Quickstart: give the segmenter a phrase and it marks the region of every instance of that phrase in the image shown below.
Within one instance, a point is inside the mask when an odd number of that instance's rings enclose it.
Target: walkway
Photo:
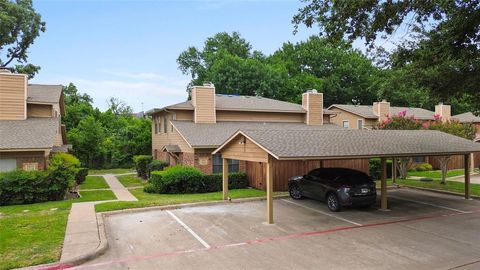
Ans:
[[[60,261],[63,262],[69,261],[76,258],[80,255],[95,251],[100,246],[101,242],[98,229],[99,227],[94,205],[98,203],[108,202],[106,201],[97,201],[95,202],[91,202],[73,203],[69,215],[61,257]],[[117,198],[118,201],[137,201],[137,198],[132,195],[118,180],[115,176],[116,175],[108,174],[103,176]]]
[[[118,200],[123,201],[138,201],[137,198],[132,195],[127,188],[124,187],[118,180],[115,175],[109,174],[107,174],[103,176],[110,187],[110,188],[114,193]]]

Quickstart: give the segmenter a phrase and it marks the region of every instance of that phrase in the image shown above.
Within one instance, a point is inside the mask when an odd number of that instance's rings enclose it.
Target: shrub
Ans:
[[[381,178],[381,160],[377,158],[373,159],[370,159],[369,163],[370,165],[370,176],[373,178],[371,179],[377,180]],[[391,178],[392,176],[392,167],[393,165],[392,160],[387,160],[386,164],[387,168],[387,178]]]
[[[67,190],[75,184],[77,177],[81,180],[82,176],[86,171],[79,168],[80,163],[77,158],[69,154],[63,153],[57,153],[50,159],[47,171],[16,171],[0,174],[0,205],[31,203],[63,199]]]
[[[168,163],[164,161],[158,160],[152,160],[147,166],[147,175],[149,179],[151,175],[151,172],[156,171],[161,171],[166,167],[168,166]]]
[[[88,168],[79,168],[77,173],[75,177],[75,180],[78,185],[79,185],[85,181],[88,174]]]
[[[146,155],[138,155],[133,157],[133,163],[134,161],[136,171],[138,176],[144,178],[142,179],[147,179],[147,167],[152,161],[152,156]]]
[[[431,164],[427,163],[423,163],[416,165],[415,168],[416,171],[431,171],[433,168]]]
[[[70,154],[66,153],[57,153],[50,158],[49,163],[48,171],[51,178],[62,179],[66,180],[68,184],[68,187],[73,187],[75,184],[76,176],[79,170],[80,165],[80,161],[74,156]]]
[[[222,189],[222,174],[205,175],[196,168],[184,166],[173,166],[164,171],[156,171],[152,172],[149,183],[144,189],[145,192],[154,193],[168,193],[172,194],[179,193],[201,193],[221,191]],[[248,185],[247,175],[244,173],[231,173],[229,176],[229,189],[233,189],[246,188]]]
[[[0,205],[32,203],[63,199],[66,191],[69,186],[68,179],[56,177],[51,177],[51,173],[47,171],[15,171],[11,172],[0,174]]]

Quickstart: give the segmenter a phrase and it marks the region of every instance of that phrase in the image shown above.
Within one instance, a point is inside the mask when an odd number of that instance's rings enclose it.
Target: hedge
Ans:
[[[152,161],[153,160],[152,156],[146,155],[137,155],[133,157],[133,163],[134,161],[136,171],[138,176],[144,178],[142,179],[147,179],[148,174],[147,167]]]
[[[21,204],[32,203],[63,199],[68,189],[74,186],[77,178],[82,176],[78,174],[80,170],[78,167],[80,163],[77,158],[69,154],[63,153],[57,153],[49,161],[49,168],[45,171],[16,171],[0,173],[0,205]]]
[[[147,165],[146,169],[148,178],[150,178],[152,172],[155,171],[161,171],[170,164],[167,163],[167,162],[159,160],[153,160]]]
[[[221,191],[222,189],[222,174],[216,174],[208,175],[204,174],[196,168],[187,166],[173,166],[164,171],[156,171],[152,172],[149,184],[144,189],[145,192],[154,193],[175,194],[184,193],[201,193]],[[248,184],[246,173],[229,173],[229,189],[235,189],[246,188]]]
[[[86,179],[86,177],[88,174],[88,168],[79,168],[77,173],[75,177],[75,182],[79,185],[83,183]]]

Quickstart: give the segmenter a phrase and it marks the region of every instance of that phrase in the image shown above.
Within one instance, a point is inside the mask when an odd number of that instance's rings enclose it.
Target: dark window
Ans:
[[[165,114],[163,117],[163,124],[164,122],[163,129],[163,133],[167,133],[168,131],[168,124],[167,117]]]
[[[221,154],[214,154],[212,158],[212,169],[213,173],[222,173],[223,171],[223,160]],[[229,172],[239,172],[239,160],[230,160],[229,158],[228,162],[229,168]]]

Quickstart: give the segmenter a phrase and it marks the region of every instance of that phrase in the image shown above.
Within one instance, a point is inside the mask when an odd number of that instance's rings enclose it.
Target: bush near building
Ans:
[[[138,155],[133,157],[133,163],[134,161],[136,171],[138,176],[144,178],[142,179],[147,179],[148,175],[147,166],[151,163],[153,159],[152,156],[148,155]]]
[[[75,186],[77,178],[83,177],[78,175],[80,163],[78,159],[69,154],[63,153],[57,153],[49,161],[49,166],[47,170],[43,171],[14,171],[0,174],[0,205],[21,204],[49,201],[62,200],[69,188]]]
[[[222,190],[222,174],[218,174],[206,175],[196,168],[188,166],[173,166],[164,171],[156,171],[152,172],[149,184],[144,188],[145,192],[152,193],[174,194],[193,193],[200,193],[213,192]],[[248,184],[246,173],[229,173],[229,189],[235,189],[246,188]]]

